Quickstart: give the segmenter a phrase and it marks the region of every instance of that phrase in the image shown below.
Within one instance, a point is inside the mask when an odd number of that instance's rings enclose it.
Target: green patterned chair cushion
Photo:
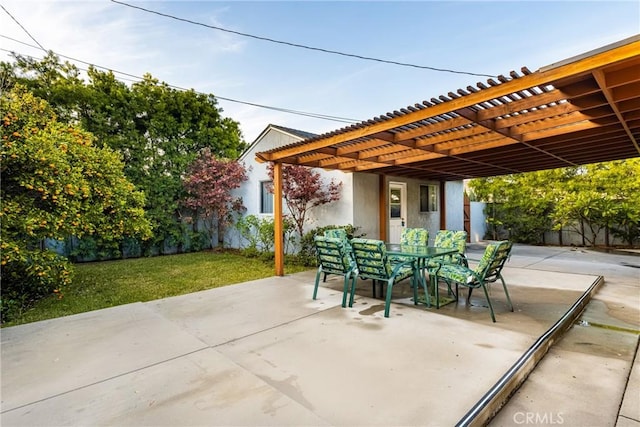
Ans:
[[[486,248],[479,262],[476,267],[472,269],[463,265],[455,264],[443,264],[438,272],[438,276],[457,283],[468,285],[488,277],[492,276],[492,270],[496,268],[504,260],[495,257],[497,250],[511,250],[511,243],[507,241],[502,241],[495,243],[489,244]]]
[[[326,273],[337,274],[343,274],[351,270],[355,267],[354,263],[346,249],[342,240],[335,238],[329,238],[321,236],[315,236],[315,241],[318,263],[322,267],[322,271]]]
[[[426,246],[428,244],[428,240],[429,234],[427,229],[421,228],[404,228],[401,233],[400,244],[403,245]]]
[[[337,228],[335,229],[329,229],[324,231],[324,237],[334,238],[342,240],[348,252],[351,253],[351,247],[347,233],[344,228]]]
[[[370,278],[373,279],[382,279],[386,280],[392,273],[392,268],[386,253],[386,248],[383,241],[370,239],[353,239],[351,243],[354,257],[358,266],[359,276],[364,279]]]
[[[466,245],[467,233],[464,231],[444,230],[440,230],[436,235],[434,243],[434,247],[447,248],[453,248],[457,249],[458,253],[454,255],[449,255],[439,258],[443,262],[453,264],[467,265],[465,253],[466,253]],[[429,260],[427,267],[430,270],[437,268],[440,264],[432,260]]]
[[[339,238],[330,238],[322,236],[315,236],[314,240],[318,263],[313,294],[313,299],[316,300],[321,275],[324,274],[325,280],[328,274],[342,275],[344,277],[342,307],[346,307],[347,295],[351,294],[349,305],[351,307],[353,304],[355,288],[355,283],[357,275],[357,268],[355,263],[351,256],[351,252],[347,250],[344,240]]]
[[[495,243],[493,244],[489,244],[486,248],[475,270],[481,271],[486,268],[498,249],[501,243]]]
[[[449,248],[456,248],[460,254],[464,254],[466,251],[466,243],[467,235],[466,231],[440,230],[437,234],[435,238],[434,246],[438,247]]]
[[[392,264],[389,259],[384,242],[379,240],[354,238],[351,242],[353,252],[356,263],[356,276],[365,279],[372,279],[374,282],[374,298],[375,296],[375,281],[386,282],[387,291],[386,292],[384,317],[389,317],[392,289],[394,285],[404,279],[411,278],[414,295],[414,303],[417,303],[418,272],[416,263],[413,259],[402,263]]]
[[[386,247],[383,241],[372,239],[352,239],[352,245],[353,253],[357,264],[360,278],[364,279],[385,280],[389,280],[392,276],[396,267],[398,267],[393,281],[397,282],[407,278],[413,275],[413,265],[408,263],[399,267],[391,263],[386,251]]]
[[[328,229],[324,231],[324,237],[332,238],[336,238],[344,240],[348,240],[348,238],[346,230],[342,228],[337,228],[335,229]]]
[[[444,279],[451,291],[450,283],[456,282],[456,290],[455,294],[457,299],[458,293],[458,284],[462,285],[469,288],[469,293],[467,297],[467,303],[469,304],[472,290],[476,288],[482,288],[489,308],[492,321],[496,321],[493,307],[488,290],[488,285],[499,280],[502,285],[508,305],[511,311],[515,311],[514,310],[505,281],[502,275],[502,270],[510,255],[512,247],[512,243],[507,240],[488,244],[479,262],[475,268],[471,269],[463,265],[455,264],[442,264],[441,268],[435,270],[431,273],[435,275],[437,284],[438,278]]]
[[[400,243],[401,245],[422,246],[427,246],[429,234],[427,229],[421,228],[404,228],[401,234]],[[395,264],[408,261],[412,258],[394,255],[390,257],[390,261]]]

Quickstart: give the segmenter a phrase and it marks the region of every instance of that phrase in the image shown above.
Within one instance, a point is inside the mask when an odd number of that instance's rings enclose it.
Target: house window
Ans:
[[[420,212],[432,212],[437,211],[438,201],[438,185],[420,185]]]
[[[260,214],[273,214],[273,195],[271,191],[273,186],[272,181],[260,181]]]
[[[401,188],[390,188],[390,198],[389,202],[390,212],[390,218],[396,219],[401,217],[402,207]]]

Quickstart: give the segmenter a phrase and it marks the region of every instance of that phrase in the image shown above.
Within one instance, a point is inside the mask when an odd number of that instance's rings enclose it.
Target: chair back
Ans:
[[[314,238],[318,263],[322,270],[322,272],[342,275],[352,270],[353,266],[351,259],[342,239],[330,238],[322,236],[317,236]]]
[[[492,282],[498,279],[504,266],[510,255],[513,243],[509,241],[500,241],[488,245],[480,261],[474,270],[485,282]]]
[[[429,234],[427,229],[421,228],[404,228],[401,233],[400,242],[401,246],[402,245],[423,246],[427,246]]]
[[[351,240],[352,250],[359,273],[359,277],[363,279],[384,280],[388,280],[392,274],[392,268],[386,251],[386,247],[383,241],[379,240],[355,238]]]
[[[333,229],[328,229],[324,231],[324,237],[332,238],[336,238],[344,240],[348,240],[348,236],[346,230],[343,228],[335,228]]]
[[[447,248],[456,248],[460,254],[464,254],[466,252],[466,248],[467,232],[465,231],[443,230],[439,230],[435,238],[434,246],[438,247]]]
[[[344,249],[353,261],[353,255],[351,247],[351,243],[347,234],[347,230],[343,228],[331,228],[324,231],[324,237],[329,237],[333,239],[338,239],[342,240],[342,244],[344,245]]]
[[[466,260],[466,249],[467,233],[466,231],[444,230],[439,230],[435,237],[434,246],[442,248],[454,248],[458,250],[458,256],[447,256],[449,262],[456,261],[462,261],[457,263],[467,264],[463,261]]]

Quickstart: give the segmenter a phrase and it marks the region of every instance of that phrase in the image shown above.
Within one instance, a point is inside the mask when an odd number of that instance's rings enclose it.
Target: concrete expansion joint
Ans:
[[[89,388],[93,386],[108,382],[115,379],[129,375],[134,373],[143,371],[149,368],[167,363],[208,349],[209,347],[206,346],[201,348],[175,356],[153,363],[111,376],[100,380],[67,390],[63,392],[55,394],[17,406],[7,410],[0,411],[3,414],[8,413],[36,404],[43,402],[81,390]]]
[[[236,338],[218,343],[213,345],[209,345],[208,348],[214,349],[232,343],[257,335],[261,334],[265,332],[277,329],[299,321],[300,320],[311,317],[316,316],[326,311],[342,309],[338,306],[332,306],[325,309],[302,316],[300,316],[294,319],[276,324],[267,328],[257,330],[254,332],[240,336]]]

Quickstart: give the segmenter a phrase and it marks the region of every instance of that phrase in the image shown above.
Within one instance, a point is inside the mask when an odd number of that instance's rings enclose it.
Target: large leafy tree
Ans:
[[[165,242],[180,246],[184,235],[180,212],[181,203],[186,195],[182,182],[188,167],[202,149],[207,148],[215,155],[222,158],[236,158],[245,146],[237,122],[223,116],[214,96],[175,89],[148,74],[140,81],[129,86],[117,80],[111,72],[103,72],[90,67],[87,73],[88,83],[81,79],[79,71],[71,64],[61,63],[55,55],[50,54],[41,61],[17,57],[15,63],[2,65],[4,72],[12,77],[8,80],[23,83],[36,94],[49,101],[62,121],[80,124],[95,135],[99,144],[113,148],[123,155],[126,176],[146,195],[145,211],[153,226],[153,238],[147,242],[147,250],[154,248],[161,250]]]
[[[470,185],[476,198],[489,202],[486,213],[492,239],[501,238],[498,234],[500,230],[508,231],[508,238],[521,242],[538,244],[542,242],[544,232],[551,229],[552,225],[550,214],[553,209],[556,195],[549,183],[560,178],[561,170],[544,171],[522,174],[516,174],[472,180]]]
[[[0,94],[0,109],[3,113],[1,130],[2,146],[1,156],[2,240],[2,311],[4,316],[12,309],[22,309],[32,301],[49,293],[70,282],[70,267],[65,261],[43,250],[41,242],[45,239],[63,239],[69,235],[80,236],[98,236],[106,244],[115,244],[126,235],[144,239],[150,237],[150,226],[144,215],[144,196],[126,179],[119,154],[108,148],[101,148],[93,146],[93,136],[78,127],[58,122],[53,111],[46,102],[34,96],[20,85]]]
[[[335,201],[339,200],[341,195],[342,183],[338,182],[333,179],[328,182],[324,181],[319,173],[308,167],[297,165],[283,165],[282,170],[283,181],[282,185],[283,197],[291,217],[295,224],[298,235],[302,238],[304,231],[304,226],[308,219],[308,213],[314,208]],[[273,180],[273,164],[269,164],[269,177]]]
[[[185,200],[185,205],[195,212],[195,221],[201,220],[207,231],[210,244],[216,232],[218,236],[218,245],[222,244],[224,236],[224,228],[232,223],[234,213],[241,213],[245,208],[240,197],[233,197],[232,190],[237,189],[247,178],[246,169],[242,163],[234,160],[216,158],[209,149],[205,149],[197,159],[190,165],[187,176],[183,180],[188,195]]]
[[[582,166],[472,180],[469,186],[477,199],[489,202],[486,213],[488,222],[494,230],[507,230],[513,240],[530,243],[539,243],[545,231],[568,229],[578,233],[590,245],[595,245],[597,236],[604,231],[609,231],[632,246],[640,236],[640,158]],[[493,238],[500,237],[494,234]]]
[[[583,235],[584,239],[591,245],[595,245],[598,234],[603,230],[610,230],[630,245],[640,236],[640,158],[623,161],[615,161],[588,165],[578,170],[570,182],[559,190],[561,195],[557,200],[553,216],[559,226],[566,226]]]

